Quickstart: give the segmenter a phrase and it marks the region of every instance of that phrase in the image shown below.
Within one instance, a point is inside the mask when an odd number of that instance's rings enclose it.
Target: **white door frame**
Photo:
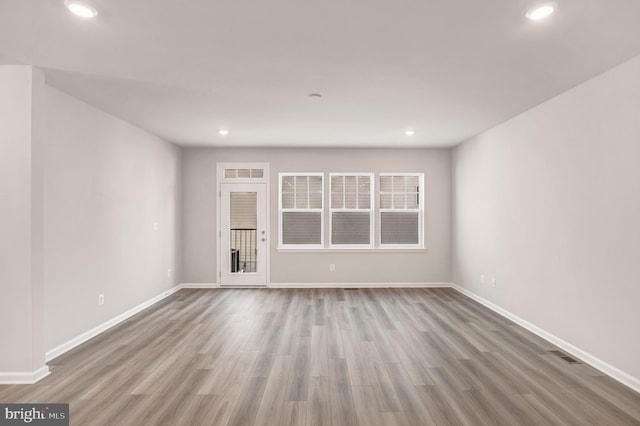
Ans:
[[[270,230],[271,226],[270,217],[270,187],[269,182],[270,178],[269,167],[269,163],[255,162],[230,162],[226,163],[217,163],[217,193],[216,223],[217,227],[216,232],[217,236],[216,241],[217,252],[216,261],[216,283],[219,288],[221,286],[222,262],[221,240],[223,227],[221,222],[222,218],[221,209],[222,184],[231,184],[260,183],[265,184],[265,213],[266,227],[265,231],[266,245],[265,253],[266,259],[266,286],[270,287],[270,257],[271,245]],[[263,177],[245,178],[225,178],[225,169],[263,169]]]

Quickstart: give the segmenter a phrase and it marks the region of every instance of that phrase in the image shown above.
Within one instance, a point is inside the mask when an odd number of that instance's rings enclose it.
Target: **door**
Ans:
[[[221,187],[220,224],[221,251],[220,256],[220,286],[267,286],[267,254],[268,249],[267,238],[266,201],[266,184],[258,183],[222,183]]]

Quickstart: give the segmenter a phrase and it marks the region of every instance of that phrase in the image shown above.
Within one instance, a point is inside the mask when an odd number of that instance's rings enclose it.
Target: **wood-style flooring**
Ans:
[[[548,425],[640,425],[640,395],[584,364],[566,361],[556,347],[451,289],[225,289],[180,291],[121,324],[49,363],[53,373],[35,385],[0,386],[0,402],[70,402],[71,424],[80,425],[428,425]]]

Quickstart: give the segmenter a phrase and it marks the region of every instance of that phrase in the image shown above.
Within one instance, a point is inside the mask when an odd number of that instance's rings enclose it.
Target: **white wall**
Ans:
[[[217,199],[216,162],[270,162],[270,227],[271,283],[435,283],[450,282],[450,183],[450,150],[441,149],[240,149],[191,148],[183,150],[183,280],[188,283],[216,283],[216,219]],[[277,251],[278,213],[278,172],[312,172],[425,172],[425,243],[428,248],[426,252],[365,253],[285,253]],[[336,272],[330,272],[328,266],[331,262],[336,264]]]
[[[178,148],[123,121],[94,108],[51,87],[47,87],[46,93],[45,214],[46,349],[50,350],[178,284],[180,280],[180,152]],[[105,293],[105,305],[98,306],[99,293]],[[159,231],[154,231],[154,221],[159,223]]]
[[[640,190],[640,61],[638,57],[457,147],[453,156],[454,196],[453,267],[454,282],[632,376],[640,378]],[[479,284],[480,274],[497,278],[497,288]]]
[[[30,374],[44,366],[44,346],[42,308],[42,251],[43,241],[42,218],[43,214],[41,160],[42,148],[41,115],[44,87],[44,74],[28,66],[0,66],[0,318],[0,380],[31,380]],[[16,373],[23,376],[10,376]]]

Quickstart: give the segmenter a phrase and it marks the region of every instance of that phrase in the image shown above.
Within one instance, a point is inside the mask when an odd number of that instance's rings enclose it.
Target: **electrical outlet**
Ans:
[[[154,222],[153,227],[156,232],[159,228],[159,226],[158,222]]]
[[[170,279],[171,275],[171,269],[168,269],[167,271],[167,275]]]
[[[98,304],[100,305],[104,305],[104,294],[99,294],[98,299]]]
[[[483,284],[483,286],[486,282],[486,278],[484,274],[481,274],[480,277],[480,284]]]
[[[331,271],[335,271],[335,264],[329,264],[329,270]]]
[[[497,282],[496,278],[492,278],[491,283],[491,287],[495,288],[497,284]]]

